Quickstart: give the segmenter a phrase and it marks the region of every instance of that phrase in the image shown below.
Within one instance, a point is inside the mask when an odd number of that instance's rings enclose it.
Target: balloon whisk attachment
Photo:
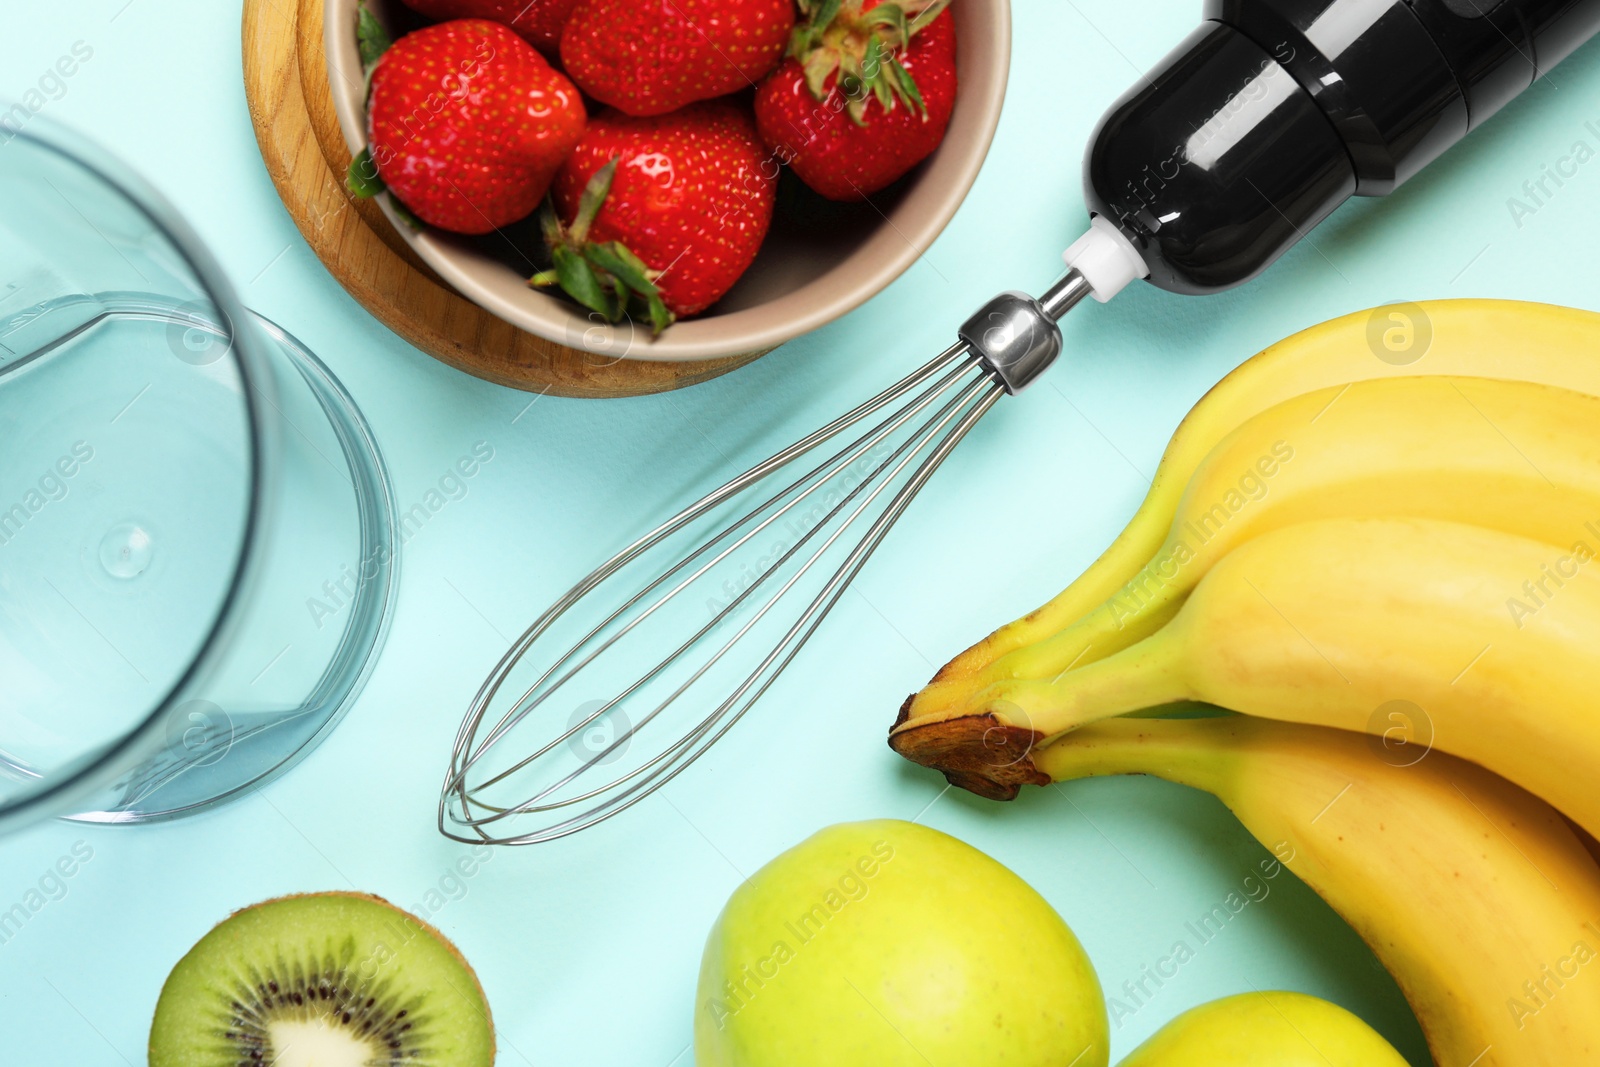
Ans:
[[[692,504],[612,557],[556,601],[509,648],[473,698],[454,744],[438,810],[441,833],[466,843],[531,844],[563,838],[628,810],[690,766],[742,718],[792,661],[941,463],[1001,396],[1029,385],[1061,352],[1058,318],[1089,293],[1083,277],[1073,270],[1039,300],[1015,292],[999,296],[961,327],[958,342],[909,376]]]

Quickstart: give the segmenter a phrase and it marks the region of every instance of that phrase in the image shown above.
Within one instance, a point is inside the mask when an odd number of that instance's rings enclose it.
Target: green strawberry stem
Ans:
[[[664,302],[654,281],[659,276],[621,242],[591,242],[588,237],[593,223],[610,192],[620,160],[614,157],[591,178],[580,199],[579,208],[571,225],[564,227],[552,201],[547,201],[540,218],[542,234],[551,254],[552,267],[529,278],[529,285],[542,288],[558,286],[581,305],[600,315],[607,323],[619,323],[635,309],[647,315],[657,336],[676,319]]]
[[[856,125],[864,125],[867,101],[875,98],[886,112],[903,103],[914,112],[926,115],[926,106],[914,79],[898,59],[916,34],[946,10],[951,0],[885,0],[864,11],[859,0],[798,0],[803,19],[791,37],[788,55],[801,64],[807,86],[818,101],[827,98],[829,77],[836,75],[835,83],[848,99],[847,111]]]

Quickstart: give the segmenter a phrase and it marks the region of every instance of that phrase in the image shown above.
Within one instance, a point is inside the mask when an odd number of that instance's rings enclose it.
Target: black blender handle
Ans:
[[[1385,195],[1410,178],[1600,30],[1600,0],[1207,0],[1206,21],[1109,110],[1094,134],[1085,164],[1086,199],[1092,212],[1115,224],[1143,259],[1152,283],[1175,292],[1207,294],[1253,278],[1352,195]]]

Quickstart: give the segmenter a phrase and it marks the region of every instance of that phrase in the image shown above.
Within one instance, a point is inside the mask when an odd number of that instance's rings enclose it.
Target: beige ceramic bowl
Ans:
[[[998,123],[1008,78],[1011,33],[1009,0],[953,0],[958,38],[958,97],[948,134],[939,150],[908,177],[864,205],[807,204],[817,215],[802,220],[779,217],[752,268],[709,314],[677,323],[653,340],[642,329],[623,336],[595,324],[566,299],[528,288],[529,261],[502,237],[468,238],[431,229],[419,233],[389,217],[417,254],[463,295],[514,326],[569,347],[584,347],[632,359],[676,361],[725,357],[767,350],[828,323],[872,297],[912,265],[950,221],[978,174]],[[363,84],[355,36],[359,0],[325,0],[325,38],[335,105],[345,139],[353,154],[366,144]],[[373,10],[394,30],[408,15],[395,0],[375,0]],[[533,221],[510,228],[535,239]]]

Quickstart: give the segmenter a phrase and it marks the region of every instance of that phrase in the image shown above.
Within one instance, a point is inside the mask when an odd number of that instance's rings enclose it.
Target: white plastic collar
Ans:
[[[1069,269],[1076,268],[1089,283],[1094,299],[1104,304],[1134,280],[1148,277],[1149,270],[1132,243],[1112,222],[1096,214],[1091,219],[1091,228],[1065,251],[1064,259]]]

